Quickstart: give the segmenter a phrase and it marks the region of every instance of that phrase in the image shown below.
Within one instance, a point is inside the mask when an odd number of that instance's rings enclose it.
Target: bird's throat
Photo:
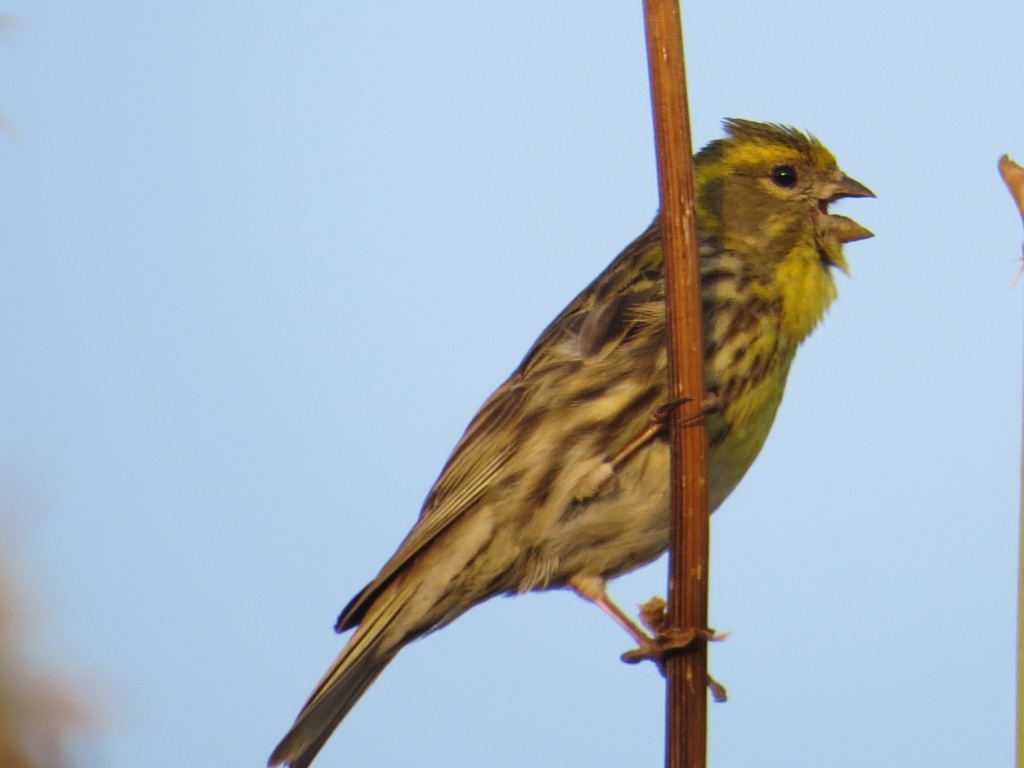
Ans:
[[[781,331],[796,343],[800,343],[816,327],[835,298],[837,293],[830,267],[823,262],[815,247],[810,244],[795,247],[777,266],[774,283],[779,290],[781,301]]]

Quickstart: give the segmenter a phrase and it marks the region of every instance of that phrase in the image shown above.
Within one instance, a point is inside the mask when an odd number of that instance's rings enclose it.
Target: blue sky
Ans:
[[[397,546],[463,426],[551,318],[651,219],[657,201],[640,2],[409,3],[61,2],[7,2],[21,22],[0,40],[0,105],[16,135],[0,139],[0,223],[0,493],[36,621],[33,655],[79,680],[102,724],[77,747],[87,766],[262,765],[339,646],[332,620]],[[1019,64],[1024,3],[1000,0],[969,7],[875,1],[836,5],[787,0],[683,5],[694,143],[717,138],[723,116],[784,122],[814,132],[879,199],[846,201],[841,208],[878,235],[847,248],[853,279],[839,277],[840,299],[798,357],[774,432],[753,470],[713,519],[711,622],[730,637],[711,649],[711,671],[730,688],[731,702],[711,707],[710,765],[993,765],[1010,763],[1021,370],[1020,223],[994,167],[1003,151],[1024,158],[1024,96]],[[659,765],[662,753],[662,683],[653,667],[620,664],[628,640],[596,610],[566,593],[492,601],[402,653],[345,721],[316,765]],[[664,591],[664,561],[612,585],[624,606]]]

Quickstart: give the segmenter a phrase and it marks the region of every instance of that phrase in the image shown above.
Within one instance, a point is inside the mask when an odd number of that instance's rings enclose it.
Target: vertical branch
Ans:
[[[1017,567],[1018,573],[1016,663],[1015,764],[1017,768],[1024,768],[1024,410],[1022,410],[1022,431],[1020,481],[1020,507]],[[1022,200],[1024,200],[1024,186],[1022,186]],[[1024,216],[1024,203],[1022,203],[1022,216]]]
[[[1020,508],[1018,563],[1017,647],[1016,672],[1016,768],[1024,768],[1024,563],[1022,559],[1024,555],[1024,421],[1022,421],[1022,430]],[[1004,155],[999,161],[998,167],[1001,175],[1016,204],[1024,221],[1024,169],[1012,161],[1008,156]],[[1024,246],[1021,254],[1024,256]]]
[[[686,399],[681,407],[672,409],[670,432],[672,453],[671,496],[672,521],[669,559],[668,630],[707,629],[709,534],[706,480],[706,441],[703,420],[696,416],[705,398],[698,249],[694,203],[692,157],[680,14],[678,0],[644,0],[644,4],[658,168],[661,220],[666,276],[671,398]],[[667,657],[666,767],[671,768],[699,768],[706,763],[707,701],[706,642],[702,639]]]

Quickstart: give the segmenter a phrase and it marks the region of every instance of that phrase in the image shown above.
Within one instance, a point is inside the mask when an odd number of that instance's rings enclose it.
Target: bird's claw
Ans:
[[[648,602],[641,605],[639,614],[640,622],[654,635],[637,638],[640,647],[625,652],[620,657],[623,662],[630,664],[637,664],[645,660],[652,660],[664,677],[666,673],[665,666],[667,656],[674,651],[682,650],[698,642],[719,641],[725,639],[726,635],[717,633],[710,629],[680,629],[666,628],[667,620],[666,603],[663,598],[653,597]],[[707,674],[707,686],[715,702],[727,702],[727,689],[711,676]]]
[[[707,687],[712,696],[713,700],[717,703],[722,703],[727,701],[728,699],[727,689],[720,683],[711,676],[707,674],[706,679]]]
[[[705,416],[722,409],[722,403],[716,392],[710,391],[705,394],[698,410],[685,418],[686,423],[696,422]],[[674,409],[692,400],[690,397],[681,397],[663,403],[655,408],[651,415],[651,421],[656,424],[667,425],[670,412]]]
[[[692,629],[669,629],[658,633],[647,642],[642,642],[639,648],[624,652],[620,657],[625,663],[636,664],[648,659],[654,661],[664,674],[665,659],[671,652],[685,649],[699,641],[714,641],[722,638],[711,630],[704,630]]]

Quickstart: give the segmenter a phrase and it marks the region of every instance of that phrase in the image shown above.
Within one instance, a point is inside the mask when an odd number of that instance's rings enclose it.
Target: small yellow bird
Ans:
[[[418,521],[380,573],[341,611],[336,630],[355,630],[271,756],[269,766],[307,767],[363,693],[404,645],[451,622],[469,608],[496,595],[567,587],[600,606],[628,628],[629,619],[607,598],[605,581],[654,560],[668,548],[669,449],[664,433],[652,428],[651,414],[668,400],[663,257],[658,217],[543,332],[513,374],[486,401],[461,438],[424,503]],[[841,245],[872,236],[852,219],[829,213],[828,205],[844,197],[874,197],[870,190],[840,171],[833,156],[817,139],[785,126],[729,118],[723,123],[728,137],[711,142],[696,155],[694,172],[699,239],[706,387],[717,406],[707,417],[709,509],[715,510],[736,486],[762,447],[774,419],[796,349],[819,322],[836,295],[832,268],[848,271]]]

